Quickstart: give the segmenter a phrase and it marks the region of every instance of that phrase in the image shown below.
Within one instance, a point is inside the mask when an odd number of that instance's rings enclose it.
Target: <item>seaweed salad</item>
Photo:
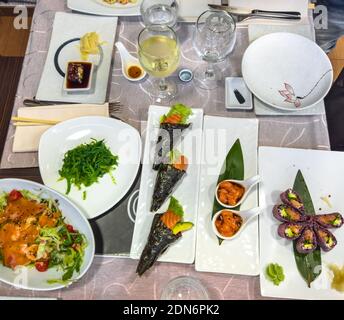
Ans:
[[[176,198],[172,197],[171,196],[169,206],[166,212],[162,214],[158,213],[154,216],[151,228],[145,248],[144,248],[139,261],[136,272],[141,276],[145,272],[154,264],[161,254],[163,254],[168,247],[182,237],[182,232],[189,230],[193,227],[193,223],[189,222],[183,222],[184,211],[182,206]]]
[[[176,144],[181,138],[184,131],[192,125],[187,121],[192,113],[190,108],[182,104],[177,104],[172,106],[169,112],[161,117],[160,122],[160,128],[157,141],[154,160],[153,169],[158,170],[160,166],[166,159],[166,155],[171,151],[172,151]]]
[[[168,155],[169,163],[165,164],[160,164],[155,183],[153,194],[151,207],[151,211],[153,212],[157,211],[173,192],[177,186],[178,182],[185,176],[188,164],[187,162],[187,158],[178,151],[173,149]]]

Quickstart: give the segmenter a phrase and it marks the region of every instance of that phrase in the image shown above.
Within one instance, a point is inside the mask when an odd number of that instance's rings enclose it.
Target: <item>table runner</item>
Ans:
[[[137,262],[129,259],[96,257],[89,271],[82,280],[68,288],[57,291],[44,293],[20,290],[4,284],[0,284],[0,295],[52,297],[57,297],[65,299],[159,299],[162,289],[170,279],[181,275],[191,275],[201,280],[206,286],[212,299],[261,299],[258,277],[237,276],[196,272],[193,265],[182,265],[166,263],[157,263],[149,274],[139,279],[135,272]],[[39,0],[33,17],[32,32],[28,46],[13,112],[16,113],[17,108],[22,106],[23,99],[33,97],[36,92],[49,43],[51,28],[55,11],[67,11],[64,0]],[[269,146],[285,146],[303,148],[329,149],[329,142],[325,115],[299,118],[286,117],[282,118],[276,117],[260,118],[259,144]],[[140,92],[135,84],[128,83],[121,75],[119,57],[116,51],[114,65],[109,94],[109,100],[121,100],[125,108],[120,116],[130,119],[133,124],[146,119],[148,107],[151,102],[146,90],[146,86],[150,81],[140,84]],[[253,112],[226,112],[224,105],[225,93],[223,87],[213,91],[204,91],[194,88],[193,84],[180,85],[179,101],[198,107],[204,108],[205,114],[232,117],[255,117]],[[238,31],[238,40],[236,48],[232,55],[221,65],[225,76],[240,76],[241,57],[248,44],[247,29],[241,27]],[[131,52],[136,51],[136,40],[137,32],[142,26],[138,18],[120,18],[116,39],[122,40]],[[10,128],[1,166],[9,168],[15,166],[23,167],[37,165],[36,154],[25,154],[25,158],[19,158],[17,154],[11,154],[13,128]],[[178,31],[183,47],[183,55],[181,67],[185,66],[194,68],[199,63],[199,59],[191,46],[192,25],[181,25]]]

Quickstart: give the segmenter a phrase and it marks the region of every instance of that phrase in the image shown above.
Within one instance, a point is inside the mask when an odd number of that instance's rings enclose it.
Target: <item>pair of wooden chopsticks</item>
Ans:
[[[62,121],[60,121],[44,119],[40,119],[21,117],[12,117],[11,120],[13,121],[13,125],[16,126],[26,126],[45,125],[55,125]]]

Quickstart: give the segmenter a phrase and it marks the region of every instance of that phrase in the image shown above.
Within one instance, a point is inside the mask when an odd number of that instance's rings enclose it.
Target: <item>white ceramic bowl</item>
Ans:
[[[35,182],[21,179],[0,179],[0,192],[9,192],[14,189],[21,190],[28,190],[36,194],[42,193],[42,198],[52,198],[58,200],[58,205],[62,212],[63,217],[65,217],[65,221],[85,235],[88,245],[85,250],[85,256],[79,274],[74,273],[73,277],[73,281],[79,280],[87,271],[91,265],[94,257],[95,249],[95,243],[92,230],[88,221],[84,216],[83,212],[74,204],[64,196],[57,192],[45,186]],[[54,268],[49,269],[45,272],[38,272],[35,268],[21,267],[16,268],[14,271],[0,264],[0,281],[23,289],[43,291],[47,291],[61,289],[67,285],[59,283],[50,284],[46,281],[53,279],[61,279],[63,272],[62,270],[59,271]]]

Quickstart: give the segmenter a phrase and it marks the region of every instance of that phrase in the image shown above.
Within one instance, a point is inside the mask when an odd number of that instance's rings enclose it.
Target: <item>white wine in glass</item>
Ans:
[[[172,29],[167,26],[152,25],[142,30],[139,36],[138,43],[139,41],[139,51],[138,53],[140,62],[143,68],[152,76],[159,79],[154,81],[154,88],[151,95],[159,101],[157,102],[168,102],[176,96],[177,90],[176,84],[171,81],[167,81],[165,78],[171,75],[178,68],[180,57],[180,49],[176,34]]]

